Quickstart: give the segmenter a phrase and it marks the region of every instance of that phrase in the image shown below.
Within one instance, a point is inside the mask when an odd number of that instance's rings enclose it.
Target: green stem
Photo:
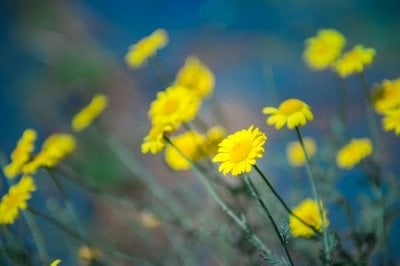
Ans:
[[[322,211],[321,206],[322,201],[320,199],[317,190],[315,180],[312,169],[311,168],[310,160],[303,141],[300,131],[299,127],[295,127],[296,132],[298,139],[300,143],[305,156],[306,162],[306,170],[314,200],[317,202],[318,210],[320,218],[322,224],[321,226],[322,230],[323,242],[323,247],[325,259],[324,264],[330,264],[330,258],[328,241],[328,237],[325,226],[324,225],[324,220]]]
[[[282,235],[279,230],[277,225],[267,207],[265,203],[260,196],[260,195],[255,186],[246,173],[244,176],[246,184],[247,184],[250,189],[250,191],[253,196],[260,204],[262,208],[265,212],[271,223],[284,249],[287,257],[289,259],[290,265],[294,265],[291,257],[288,250],[286,240],[283,239]]]

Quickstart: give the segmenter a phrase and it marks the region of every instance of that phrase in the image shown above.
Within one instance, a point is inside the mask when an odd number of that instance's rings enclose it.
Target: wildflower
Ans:
[[[322,214],[322,220],[319,212],[317,202],[311,199],[307,199],[302,202],[295,208],[293,209],[293,213],[315,229],[320,232],[322,231],[322,227],[326,228],[329,224],[329,220],[327,218],[327,212],[320,203],[320,206]],[[294,216],[291,215],[289,218],[289,227],[293,236],[296,237],[300,237],[309,238],[314,234],[314,230],[303,223],[298,219]]]
[[[169,87],[164,91],[159,92],[156,99],[151,104],[150,109],[148,114],[153,126],[154,125],[164,125],[169,124],[174,125],[177,129],[181,123],[188,122],[194,119],[200,107],[201,101],[193,92],[189,91],[186,87],[173,85]]]
[[[151,212],[147,211],[141,211],[139,214],[139,219],[141,224],[146,228],[153,229],[158,227],[161,223],[159,219]]]
[[[185,64],[179,71],[176,77],[175,81],[175,85],[179,85],[184,86],[193,91],[201,98],[209,96],[212,92],[214,87],[215,79],[212,71],[197,58],[193,56],[189,56],[186,60]]]
[[[226,134],[226,133],[225,129],[219,126],[216,126],[211,128],[207,131],[203,149],[205,153],[207,156],[211,156],[215,154],[217,152],[218,148],[218,144],[225,138]]]
[[[23,176],[17,184],[10,187],[8,193],[3,196],[0,205],[0,224],[12,224],[18,216],[20,210],[25,210],[27,207],[27,202],[31,197],[31,192],[36,190],[36,186],[35,186],[33,178],[30,176]]]
[[[108,99],[106,95],[98,93],[93,98],[89,105],[86,106],[73,117],[71,125],[73,130],[76,132],[80,132],[81,131],[87,127],[100,115],[107,106],[108,104]]]
[[[394,131],[396,135],[400,135],[400,109],[396,109],[398,110],[386,112],[384,117],[383,118],[382,122],[383,128],[385,131],[389,131],[393,130]]]
[[[373,105],[376,112],[383,114],[388,111],[392,111],[392,110],[400,108],[400,78],[393,80],[384,80],[377,88],[374,92],[372,96],[373,101]]]
[[[251,167],[256,163],[256,159],[262,157],[264,153],[263,145],[267,139],[267,136],[257,128],[252,125],[247,129],[238,131],[228,136],[218,145],[219,147],[217,155],[211,160],[214,162],[220,162],[219,171],[225,175],[230,172],[232,175],[236,176],[243,173],[247,173],[251,171]]]
[[[98,259],[103,254],[97,248],[85,245],[84,245],[80,247],[77,254],[78,258],[86,264],[83,265],[92,265],[92,262]]]
[[[303,53],[303,59],[308,66],[313,70],[323,70],[329,67],[339,56],[345,44],[345,39],[342,34],[335,30],[331,29],[322,29],[324,30],[319,30],[316,36],[306,39],[305,44],[305,49]]]
[[[22,172],[23,167],[29,160],[34,149],[34,144],[37,137],[36,131],[32,129],[26,129],[17,144],[14,150],[11,155],[11,163],[5,166],[3,170],[5,176],[11,179],[17,175]]]
[[[62,261],[63,260],[57,259],[55,260],[52,262],[51,262],[50,266],[58,266]]]
[[[366,138],[360,138],[358,139],[352,139],[348,144],[343,147],[337,152],[336,161],[339,168],[346,169],[351,169],[363,159],[370,155],[372,153],[373,149],[370,139]]]
[[[289,142],[286,148],[286,153],[289,164],[295,167],[301,166],[305,165],[306,161],[305,155],[299,141]],[[316,154],[317,148],[316,144],[313,138],[306,137],[304,138],[303,139],[303,143],[305,147],[308,157],[311,158]]]
[[[296,127],[305,125],[307,122],[313,120],[313,115],[309,106],[304,102],[297,99],[292,98],[287,100],[286,100],[281,103],[278,108],[270,107],[266,107],[262,110],[264,114],[268,114],[272,115],[266,120],[267,124],[271,125],[275,125],[276,129],[280,129],[286,124],[289,129],[292,129]]]
[[[191,162],[197,162],[201,157],[201,150],[204,143],[204,137],[197,132],[192,130],[193,131],[188,131],[178,136],[171,139],[171,141],[175,147],[171,146],[167,146],[165,153],[165,160],[168,165],[173,169],[177,171],[182,170],[188,170],[191,166]],[[177,148],[185,157],[182,156],[176,149]],[[188,158],[190,161],[189,163]]]
[[[350,51],[344,54],[337,60],[333,66],[334,69],[342,79],[348,76],[353,74],[360,73],[364,70],[364,67],[372,63],[375,55],[375,50],[371,48],[365,48],[361,45],[357,45]]]
[[[143,64],[147,62],[147,59],[155,55],[158,50],[166,46],[169,40],[168,36],[166,31],[162,29],[157,29],[150,35],[142,39],[135,44],[130,46],[128,52],[125,56],[125,60],[127,64],[131,67],[135,69],[140,68]]]

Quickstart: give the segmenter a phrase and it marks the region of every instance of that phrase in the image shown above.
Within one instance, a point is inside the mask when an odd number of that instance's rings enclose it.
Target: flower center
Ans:
[[[248,156],[252,148],[251,143],[247,141],[242,141],[238,143],[232,148],[230,155],[230,160],[235,163],[238,162],[244,161]]]
[[[285,115],[291,115],[302,110],[303,106],[303,104],[300,100],[294,99],[288,99],[280,104],[279,109],[280,112]]]
[[[164,110],[165,114],[170,114],[174,112],[178,109],[179,104],[179,100],[177,99],[170,99],[165,102],[163,110]]]

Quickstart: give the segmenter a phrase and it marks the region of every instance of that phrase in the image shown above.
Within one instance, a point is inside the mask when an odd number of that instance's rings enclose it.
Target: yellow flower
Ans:
[[[163,150],[165,146],[166,142],[165,144],[164,136],[173,131],[177,128],[170,124],[166,124],[168,125],[155,125],[150,129],[149,133],[145,137],[141,146],[141,152],[145,154],[151,152],[149,153],[155,154]]]
[[[62,261],[63,260],[57,259],[55,260],[52,262],[51,262],[50,266],[58,266]]]
[[[397,109],[397,110],[389,112],[386,112],[385,116],[383,118],[382,122],[383,128],[385,131],[389,131],[393,130],[394,131],[396,135],[400,135],[400,109]]]
[[[3,170],[5,176],[11,179],[22,172],[23,166],[28,162],[35,147],[34,146],[37,135],[36,131],[32,129],[26,129],[17,144],[14,150],[11,155],[11,163],[5,166]]]
[[[188,159],[192,162],[198,161],[201,157],[202,152],[201,150],[204,144],[204,137],[197,132],[192,130],[184,133],[171,139],[171,141],[187,158],[187,159],[182,156],[173,146],[167,146],[165,153],[165,160],[168,165],[173,169],[177,171],[182,170],[186,170],[190,169],[191,165],[187,160]]]
[[[286,100],[281,103],[278,108],[270,107],[266,107],[262,110],[264,114],[268,114],[272,115],[266,121],[268,125],[275,125],[276,129],[280,129],[286,124],[289,129],[292,129],[296,127],[305,125],[309,121],[313,120],[313,115],[309,106],[304,102],[297,99],[293,98]]]
[[[150,109],[148,114],[151,121],[152,125],[164,125],[169,124],[174,125],[177,129],[181,123],[188,122],[194,119],[200,107],[201,103],[200,99],[193,92],[189,91],[186,87],[178,86],[172,86],[163,91],[159,92],[156,99],[151,103]]]
[[[337,152],[336,161],[339,168],[346,169],[351,169],[363,159],[370,155],[373,151],[373,147],[370,139],[366,138],[361,138],[359,139],[353,139],[347,144],[343,147]]]
[[[211,128],[207,131],[203,149],[206,155],[209,156],[214,156],[218,149],[218,144],[225,138],[226,134],[226,133],[225,129],[220,126],[216,126]]]
[[[301,166],[305,165],[306,161],[306,159],[303,150],[299,141],[289,142],[286,148],[286,153],[289,164],[295,167]],[[307,152],[308,157],[311,158],[315,155],[317,151],[317,147],[315,142],[314,139],[307,137],[306,136],[303,140],[304,145]]]
[[[36,190],[36,186],[35,186],[33,178],[30,176],[23,176],[19,182],[15,185],[11,186],[7,194],[4,195],[0,203],[0,224],[10,224],[14,223],[15,219],[18,217],[20,209],[24,211],[27,207],[27,202],[31,197],[31,192]]]
[[[98,93],[93,98],[89,105],[86,106],[73,117],[71,125],[73,130],[76,132],[80,132],[81,131],[90,125],[103,111],[107,106],[108,104],[108,99],[106,95]]]
[[[141,224],[146,228],[153,229],[158,227],[161,223],[159,219],[151,212],[147,211],[141,211],[139,214],[139,219]]]
[[[157,29],[150,35],[144,38],[135,44],[130,46],[128,52],[125,56],[125,60],[128,65],[133,68],[136,69],[140,67],[147,62],[147,59],[155,55],[158,50],[166,46],[169,40],[168,36],[166,31],[162,29]]]
[[[76,146],[76,142],[74,137],[69,134],[52,134],[44,142],[40,151],[32,161],[25,165],[23,170],[25,173],[32,174],[36,172],[40,167],[54,167],[57,163],[63,159],[68,155],[73,152]]]
[[[393,80],[384,80],[377,88],[374,92],[372,96],[373,100],[373,105],[376,111],[377,112],[383,114],[388,111],[392,111],[392,110],[400,108],[400,78]]]
[[[365,48],[361,45],[357,45],[350,51],[344,54],[337,60],[333,66],[334,69],[341,78],[344,78],[348,76],[353,74],[360,73],[364,70],[364,67],[372,63],[375,55],[375,50],[371,48]]]
[[[313,70],[323,70],[329,67],[339,56],[345,44],[345,39],[342,34],[335,30],[331,29],[322,29],[324,30],[319,30],[316,36],[309,38],[305,41],[305,49],[303,53],[303,59],[308,66]]]
[[[322,230],[322,226],[326,228],[329,224],[329,220],[327,218],[327,213],[321,202],[320,206],[322,213],[322,218],[323,222],[322,223],[318,208],[317,202],[312,199],[307,199],[302,202],[295,208],[293,209],[293,213],[303,220],[303,221],[312,226],[318,231],[321,232]],[[307,238],[311,237],[314,233],[313,229],[312,229],[304,224],[295,217],[291,215],[289,218],[289,225],[291,232],[294,237],[302,237]]]
[[[256,159],[262,157],[264,153],[263,145],[267,139],[267,136],[257,128],[252,125],[246,130],[246,129],[238,131],[228,136],[218,145],[219,147],[217,155],[211,160],[214,162],[220,162],[219,171],[225,175],[230,172],[234,176],[244,173],[247,173],[251,171],[251,167],[256,163]]]
[[[92,262],[97,259],[102,255],[101,251],[94,247],[86,246],[88,245],[84,245],[79,248],[77,256],[78,256],[78,258],[86,263],[85,265],[93,265],[89,262]]]
[[[185,64],[179,71],[175,80],[175,85],[179,85],[184,86],[196,93],[201,98],[209,96],[212,92],[214,87],[215,79],[212,71],[197,58],[193,56],[189,56],[186,60]]]

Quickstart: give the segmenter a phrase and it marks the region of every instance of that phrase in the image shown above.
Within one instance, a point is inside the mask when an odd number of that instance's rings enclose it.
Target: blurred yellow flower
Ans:
[[[375,50],[371,48],[365,48],[361,45],[357,45],[350,51],[344,54],[334,63],[333,68],[342,79],[348,76],[353,74],[360,73],[364,70],[364,67],[372,63],[375,55]]]
[[[63,260],[57,259],[55,260],[52,262],[51,262],[50,266],[58,266],[62,261]]]
[[[158,50],[166,46],[169,40],[168,36],[166,31],[162,29],[157,29],[150,35],[142,39],[135,44],[130,46],[128,52],[125,56],[125,60],[127,65],[135,69],[140,68],[143,64],[147,62],[147,59],[155,55]]]
[[[198,161],[201,157],[202,152],[201,150],[204,145],[204,137],[196,131],[191,130],[184,133],[178,136],[171,138],[171,141],[175,146],[182,153],[187,157],[185,158],[172,146],[167,146],[165,152],[165,161],[172,169],[177,171],[182,170],[187,170],[191,168],[191,163],[186,160],[188,159],[192,162]]]
[[[148,114],[151,121],[152,125],[164,125],[169,124],[174,125],[177,129],[181,123],[188,122],[194,119],[198,112],[201,104],[201,100],[197,95],[190,91],[186,87],[180,86],[170,86],[164,91],[158,92],[157,97],[151,104]]]
[[[386,112],[382,120],[383,129],[386,131],[394,131],[396,135],[400,135],[400,108],[394,111],[390,111]]]
[[[376,112],[383,114],[388,111],[392,111],[392,110],[400,108],[400,78],[393,80],[385,80],[380,84],[379,84],[377,88],[373,93],[372,97],[373,101],[373,105]]]
[[[329,67],[339,56],[345,44],[345,39],[343,35],[337,31],[332,29],[323,29],[319,30],[316,36],[306,39],[305,44],[305,49],[303,53],[303,59],[306,64],[313,70],[323,70]]]
[[[30,160],[31,154],[36,146],[34,146],[37,136],[36,130],[30,129],[26,129],[21,137],[17,143],[16,147],[11,154],[11,160],[10,164],[6,165],[3,169],[5,176],[11,179],[22,172],[23,166]]]
[[[149,153],[155,154],[163,150],[165,146],[165,142],[164,138],[165,134],[167,134],[171,132],[176,129],[171,125],[170,124],[166,125],[155,125],[150,129],[149,133],[145,137],[141,146],[141,152],[145,154],[151,152]]]
[[[23,176],[17,184],[10,187],[8,193],[3,196],[0,205],[0,224],[12,224],[18,216],[20,210],[25,210],[27,207],[27,202],[31,197],[31,192],[36,190],[36,186],[35,186],[33,178],[30,176]]]
[[[221,162],[219,168],[219,172],[221,172],[225,175],[230,172],[234,176],[244,173],[250,173],[252,166],[256,164],[256,159],[262,157],[264,153],[264,149],[263,146],[267,139],[267,136],[257,128],[252,125],[247,129],[241,130],[227,136],[218,146],[219,146],[217,155],[211,160],[214,162]]]
[[[139,219],[142,226],[149,229],[153,229],[158,227],[162,224],[161,223],[157,216],[151,212],[147,211],[144,210],[139,213]]]
[[[372,142],[367,138],[361,138],[357,139],[353,139],[347,144],[343,147],[337,152],[336,161],[339,168],[346,169],[351,169],[363,159],[370,155],[373,151]]]
[[[275,125],[276,129],[280,129],[286,124],[289,129],[292,129],[296,127],[305,125],[309,121],[313,120],[313,115],[310,107],[306,103],[302,101],[297,99],[293,98],[286,100],[281,103],[278,108],[270,107],[265,107],[262,111],[264,114],[271,115],[266,121],[268,125]]]
[[[92,265],[92,262],[100,258],[102,255],[101,251],[94,247],[84,245],[80,247],[77,253],[78,258],[86,264],[83,265]]]
[[[321,202],[320,206],[322,213],[322,221],[319,212],[317,202],[312,199],[306,199],[297,206],[297,207],[293,209],[293,213],[303,220],[303,221],[312,226],[318,231],[321,232],[323,227],[325,228],[329,226],[329,221],[327,217],[327,212],[324,208]],[[308,238],[314,235],[314,230],[304,224],[294,216],[291,215],[289,218],[289,227],[293,236],[296,237],[301,237]]]
[[[294,142],[289,142],[286,148],[286,153],[287,159],[290,165],[296,167],[305,165],[306,161],[305,155],[299,141],[292,141]],[[316,154],[317,150],[317,146],[313,138],[305,137],[303,140],[304,145],[307,152],[308,157],[311,158]]]
[[[220,126],[216,126],[209,129],[208,130],[206,134],[204,145],[204,151],[207,156],[214,156],[218,149],[218,145],[225,137],[226,136],[226,132],[224,128]]]
[[[201,98],[207,97],[211,95],[213,91],[215,80],[214,76],[211,70],[205,65],[196,57],[190,55],[186,60],[185,64],[179,71],[176,77],[175,81],[175,85],[180,85],[186,87],[194,92]]]
[[[87,127],[100,115],[107,106],[108,104],[108,99],[106,95],[99,93],[93,97],[93,98],[91,102],[74,116],[71,123],[72,128],[75,132],[79,132],[86,128]]]

